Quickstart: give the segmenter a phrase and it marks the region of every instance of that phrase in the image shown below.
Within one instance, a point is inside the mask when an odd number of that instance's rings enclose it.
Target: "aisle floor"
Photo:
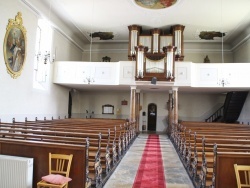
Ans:
[[[140,162],[144,149],[147,140],[148,134],[146,133],[140,133],[130,148],[125,155],[120,163],[104,186],[104,188],[132,188],[135,178]],[[161,147],[164,169],[165,178],[166,182],[166,188],[194,188],[194,187],[184,167],[169,138],[165,135],[159,135]]]

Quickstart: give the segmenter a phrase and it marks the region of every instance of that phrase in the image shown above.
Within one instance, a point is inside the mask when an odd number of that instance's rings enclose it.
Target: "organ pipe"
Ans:
[[[153,29],[152,28],[151,32],[153,36],[153,53],[159,53],[159,38],[160,40],[159,36],[161,32],[161,30],[157,28]]]
[[[175,52],[177,48],[178,47],[172,46],[165,46],[167,47],[163,47],[163,50],[166,54],[166,62],[167,60],[166,65],[167,63],[166,68],[166,76],[167,80],[171,80],[170,81],[174,79],[174,73],[175,57]]]
[[[139,78],[143,78],[144,74],[144,68],[145,52],[149,51],[148,50],[148,47],[147,47],[140,45],[135,47],[136,53],[136,68],[137,72],[136,74],[137,76],[135,77]]]
[[[129,27],[128,25],[129,33],[129,43],[128,56],[129,60],[134,60],[135,54],[136,54],[135,47],[136,46],[138,46],[139,36],[141,31],[141,27],[136,25],[130,25]]]
[[[174,38],[174,46],[178,47],[177,48],[176,52],[175,53],[175,59],[181,61],[184,59],[183,37],[183,33],[185,26],[181,25],[176,25],[172,26],[172,31]]]

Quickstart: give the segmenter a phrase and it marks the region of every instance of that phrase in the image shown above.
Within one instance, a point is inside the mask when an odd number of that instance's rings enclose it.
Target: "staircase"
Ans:
[[[234,92],[228,92],[223,106],[218,109],[218,110],[205,120],[207,122],[218,122],[233,123],[237,122],[238,118],[240,114],[246,99],[247,95],[248,95],[248,91],[238,91]]]

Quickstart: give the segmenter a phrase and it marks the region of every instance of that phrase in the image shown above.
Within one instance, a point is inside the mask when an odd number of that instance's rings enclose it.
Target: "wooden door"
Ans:
[[[151,102],[148,106],[148,119],[147,123],[148,121],[148,125],[147,128],[148,126],[148,131],[156,131],[156,127],[157,113],[157,108],[156,104],[152,103]]]

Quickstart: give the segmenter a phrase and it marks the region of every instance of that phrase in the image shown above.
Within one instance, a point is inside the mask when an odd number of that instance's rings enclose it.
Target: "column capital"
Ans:
[[[136,86],[130,86],[130,88],[131,90],[136,89]]]
[[[172,88],[173,91],[178,91],[178,87],[175,86],[173,87]]]

